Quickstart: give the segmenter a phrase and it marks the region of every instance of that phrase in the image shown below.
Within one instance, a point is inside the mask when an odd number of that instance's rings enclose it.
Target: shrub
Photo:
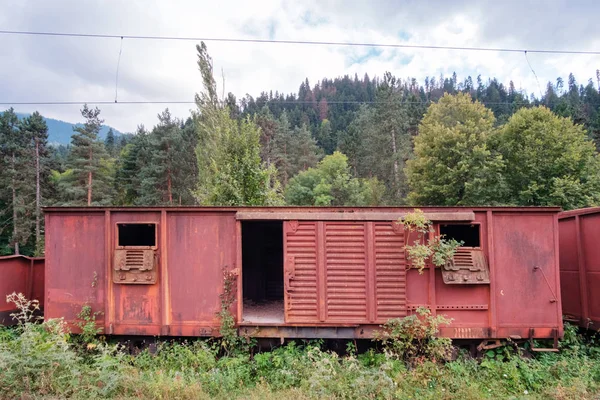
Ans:
[[[381,340],[385,351],[397,358],[405,361],[411,364],[427,360],[434,361],[441,361],[450,359],[452,348],[452,343],[450,339],[437,337],[440,325],[447,325],[452,321],[441,315],[435,316],[431,315],[431,311],[423,307],[419,307],[415,314],[402,318],[392,319],[386,322],[383,326],[383,330],[377,333],[377,338]]]

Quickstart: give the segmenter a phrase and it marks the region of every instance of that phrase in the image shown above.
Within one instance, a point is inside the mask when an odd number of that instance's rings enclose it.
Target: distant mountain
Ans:
[[[76,124],[71,123],[60,120],[44,117],[45,120],[48,126],[48,131],[49,137],[48,142],[51,144],[57,145],[61,144],[66,145],[70,143],[71,137],[74,133],[73,128],[82,125],[78,123]],[[103,125],[99,135],[102,140],[105,138],[108,131],[111,127]],[[16,113],[19,119],[23,119],[31,114],[20,113]],[[116,138],[124,134],[112,127],[115,136]]]

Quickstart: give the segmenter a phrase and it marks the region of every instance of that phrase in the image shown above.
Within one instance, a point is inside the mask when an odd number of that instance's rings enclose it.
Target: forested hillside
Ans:
[[[48,142],[53,145],[57,146],[62,145],[67,145],[70,143],[73,132],[73,128],[78,125],[53,118],[43,117],[44,120],[48,128]],[[123,133],[109,126],[103,125],[100,130],[99,134],[99,138],[104,139],[107,137],[109,131],[112,131],[112,135],[116,137],[123,135]],[[20,113],[16,113],[20,121],[21,120],[30,116],[30,114]]]
[[[580,84],[571,73],[566,83],[559,79],[548,83],[541,99],[518,89],[511,81],[507,87],[495,78],[444,76],[426,78],[423,83],[388,72],[379,77],[341,77],[301,83],[297,93],[262,92],[259,96],[236,99],[231,93],[224,99],[219,98],[206,45],[198,46],[198,66],[204,82],[196,97],[197,109],[187,116],[173,116],[167,109],[158,116],[154,128],[139,127],[135,135],[116,135],[111,130],[101,141],[102,111],[82,104],[81,123],[73,128],[70,146],[49,146],[48,125],[39,113],[20,119],[12,108],[0,115],[0,254],[41,254],[43,250],[42,205],[279,205],[283,204],[316,205],[480,205],[484,204],[557,205],[571,209],[600,203],[600,166],[597,150],[600,146],[600,74]]]

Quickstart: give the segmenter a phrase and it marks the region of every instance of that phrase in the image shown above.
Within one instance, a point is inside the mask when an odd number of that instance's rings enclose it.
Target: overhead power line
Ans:
[[[60,37],[99,38],[108,38],[142,40],[202,41],[209,42],[257,43],[268,44],[282,44],[332,46],[380,47],[385,48],[422,49],[441,50],[477,51],[498,52],[503,52],[563,54],[600,55],[600,51],[576,50],[536,49],[514,48],[475,47],[457,46],[443,46],[389,43],[351,42],[319,41],[289,40],[261,39],[228,38],[218,37],[194,37],[160,36],[127,35],[117,34],[102,34],[58,32],[17,31],[11,30],[0,30],[0,34],[13,35],[47,36]]]
[[[77,105],[79,106],[84,104],[93,105],[149,105],[190,104],[196,104],[195,101],[107,101],[19,101],[15,102],[5,101],[0,101],[0,105]],[[327,101],[327,105],[338,104],[384,104],[393,103],[423,105],[429,105],[435,101],[428,101]],[[276,104],[316,104],[319,102],[305,101],[290,101],[264,100],[259,100],[253,99],[256,104],[266,104],[272,102]],[[502,105],[513,106],[511,105],[522,106],[531,105],[533,102],[492,102],[478,101],[485,105]],[[237,100],[237,104],[242,104],[242,100]],[[222,104],[226,101],[220,101]]]
[[[117,101],[107,101],[101,100],[103,101],[18,101],[14,102],[6,101],[0,101],[0,105],[80,105],[84,104],[97,105],[114,105],[151,104],[195,104],[195,101]]]

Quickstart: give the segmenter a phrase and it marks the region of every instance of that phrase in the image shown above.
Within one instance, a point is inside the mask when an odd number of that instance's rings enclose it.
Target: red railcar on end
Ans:
[[[561,278],[563,303],[563,313],[566,319],[574,322],[583,327],[599,330],[600,326],[600,207],[594,207],[563,212],[559,214],[560,271]]]
[[[29,257],[20,255],[0,256],[0,325],[11,325],[17,322],[9,315],[16,311],[15,305],[6,301],[6,296],[12,293],[22,293],[28,299],[37,299],[40,303],[40,308],[43,310],[45,296],[44,289],[44,258],[36,257]]]

